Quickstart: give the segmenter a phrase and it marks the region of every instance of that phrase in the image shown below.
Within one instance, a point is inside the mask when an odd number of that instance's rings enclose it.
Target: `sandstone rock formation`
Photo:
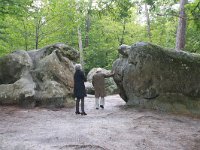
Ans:
[[[0,104],[19,104],[25,107],[33,107],[37,105],[42,106],[62,107],[66,101],[69,102],[72,96],[73,90],[73,81],[74,67],[73,62],[78,58],[79,54],[77,51],[67,45],[60,43],[52,45],[43,48],[38,50],[24,51],[16,51],[4,57],[0,58]]]
[[[123,45],[119,48],[119,52],[122,56],[114,62],[113,66],[113,70],[115,70],[115,74],[114,79],[118,86],[120,90],[120,96],[128,103],[126,104],[144,106],[142,107],[158,109],[162,111],[169,111],[200,114],[200,77],[199,79],[200,71],[200,55],[182,51],[178,51],[161,48],[161,47],[147,43],[140,42],[130,46]]]
[[[112,77],[108,78],[105,78],[105,82],[106,94],[109,95],[115,94],[118,93],[118,89],[117,86]],[[92,78],[95,73],[96,73],[97,69],[98,68],[95,68],[91,69],[87,76],[87,81],[85,85],[86,85],[87,93],[90,94],[94,94],[94,87],[92,85]],[[106,74],[109,74],[110,72],[110,71],[103,68],[102,67],[102,72]]]
[[[95,93],[94,88],[91,82],[87,81],[86,83],[85,81],[85,85],[87,94],[89,94],[94,95]]]

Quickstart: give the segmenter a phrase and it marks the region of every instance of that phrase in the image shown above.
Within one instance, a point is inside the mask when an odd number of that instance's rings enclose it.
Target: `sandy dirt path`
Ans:
[[[86,110],[87,116],[75,115],[74,108],[65,108],[58,110],[50,110],[41,108],[29,109],[21,109],[17,107],[10,107],[0,106],[0,150],[200,150],[200,119],[155,112],[147,110],[131,108],[127,108],[118,95],[106,97],[106,105],[104,110],[98,110],[94,109],[94,96],[88,96],[85,101]]]

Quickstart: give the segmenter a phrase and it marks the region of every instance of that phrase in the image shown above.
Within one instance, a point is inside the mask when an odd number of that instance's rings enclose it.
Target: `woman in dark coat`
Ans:
[[[86,91],[84,83],[86,80],[86,78],[82,70],[82,68],[80,64],[76,64],[75,69],[76,71],[74,75],[74,95],[76,99],[76,112],[75,112],[76,114],[87,115],[84,110],[84,97],[86,97]],[[79,111],[79,103],[81,100],[81,114]]]

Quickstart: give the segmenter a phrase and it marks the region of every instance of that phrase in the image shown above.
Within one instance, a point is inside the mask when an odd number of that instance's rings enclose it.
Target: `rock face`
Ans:
[[[105,78],[105,82],[106,94],[109,95],[115,94],[118,93],[118,89],[117,86],[112,77],[108,78]],[[94,93],[94,88],[92,84],[92,78],[95,73],[96,73],[97,69],[98,68],[94,68],[91,70],[90,71],[87,76],[87,81],[85,85],[87,90],[87,93],[90,94],[94,94],[95,92]],[[110,72],[110,71],[103,68],[102,67],[102,72],[106,74],[109,74]]]
[[[17,51],[10,54],[4,57],[0,58],[0,104],[19,104],[25,107],[33,107],[37,105],[45,106],[62,107],[66,101],[69,102],[72,96],[73,88],[73,81],[74,67],[73,62],[78,58],[79,54],[77,51],[65,44],[58,43],[58,44],[48,46],[44,48],[38,50],[26,51]]]
[[[120,95],[128,104],[133,105],[137,105],[142,106],[147,108],[151,108],[158,109],[162,111],[169,111],[200,114],[200,80],[199,76],[200,72],[200,55],[181,51],[170,50],[164,49],[158,46],[147,43],[141,42],[131,46],[122,45],[119,49],[119,53],[123,56],[116,60],[113,65],[113,70],[115,70],[115,74],[114,79],[118,86],[120,90]]]

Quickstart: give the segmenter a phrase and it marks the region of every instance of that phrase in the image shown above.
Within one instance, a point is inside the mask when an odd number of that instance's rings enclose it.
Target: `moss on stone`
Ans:
[[[129,64],[124,63],[124,58],[120,58],[114,63],[113,70],[120,74],[120,78],[115,77],[115,80],[120,89],[121,95],[126,95],[121,98],[127,97],[126,101],[130,104],[142,107],[156,109],[162,111],[170,112],[174,112],[191,113],[200,114],[200,105],[199,107],[200,99],[200,80],[199,76],[200,72],[200,55],[182,51],[175,51],[177,50],[163,48],[159,46],[148,43],[140,42],[132,45],[127,59]],[[118,66],[115,64],[120,64]]]

